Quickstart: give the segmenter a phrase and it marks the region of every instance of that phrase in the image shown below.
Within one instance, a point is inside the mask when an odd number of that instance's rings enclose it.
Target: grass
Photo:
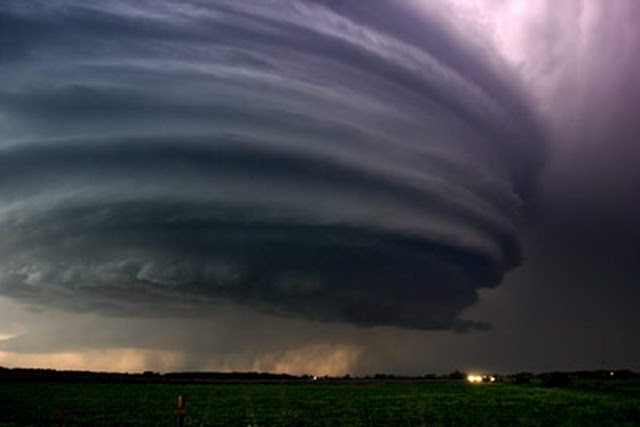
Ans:
[[[242,426],[255,425],[294,426],[315,425],[319,426],[428,425],[578,425],[582,426],[623,425],[640,425],[640,384],[621,383],[619,388],[609,385],[605,390],[594,387],[544,388],[532,385],[492,384],[473,385],[455,382],[443,383],[367,384],[301,384],[295,385],[273,384],[222,384],[194,385],[166,384],[96,384],[0,383],[0,426],[58,425],[60,407],[66,407],[65,426],[154,426],[175,425],[176,419],[173,413],[178,394],[186,396],[186,426]]]

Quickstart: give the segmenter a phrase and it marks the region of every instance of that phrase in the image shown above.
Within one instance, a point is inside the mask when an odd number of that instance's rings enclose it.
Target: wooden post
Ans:
[[[176,410],[173,412],[177,414],[177,426],[180,427],[184,427],[185,415],[185,399],[183,395],[179,395],[178,398],[178,405]]]
[[[65,425],[65,420],[67,411],[67,407],[66,405],[62,405],[58,413],[58,418],[60,427]]]

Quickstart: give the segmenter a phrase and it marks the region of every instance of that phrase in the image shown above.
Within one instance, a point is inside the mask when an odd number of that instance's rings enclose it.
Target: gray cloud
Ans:
[[[0,124],[4,124],[0,147],[0,292],[16,299],[84,311],[156,315],[170,307],[177,311],[231,301],[268,311],[318,320],[431,329],[485,328],[487,324],[459,319],[460,311],[476,302],[478,288],[497,286],[505,272],[522,261],[516,228],[524,197],[530,195],[543,154],[542,136],[518,86],[490,55],[486,60],[458,40],[449,28],[435,23],[419,34],[416,23],[402,27],[394,20],[381,24],[352,4],[281,1],[263,4],[219,1],[214,3],[112,2],[108,4],[62,1],[47,4],[8,2],[0,6],[3,33],[13,41],[1,56]],[[380,1],[374,5],[382,13],[389,5]]]

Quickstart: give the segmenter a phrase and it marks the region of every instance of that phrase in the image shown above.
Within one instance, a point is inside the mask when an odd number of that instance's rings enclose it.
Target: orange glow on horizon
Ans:
[[[341,344],[337,345],[327,344],[315,344],[280,352],[274,352],[266,355],[254,363],[253,370],[280,373],[285,373],[297,375],[304,374],[311,374],[317,376],[338,376],[351,373],[354,366],[361,354],[361,349],[357,346]]]
[[[0,366],[15,368],[34,368],[68,370],[84,370],[108,372],[139,372],[150,370],[166,372],[180,368],[184,360],[184,354],[181,352],[165,350],[148,350],[133,348],[108,348],[106,349],[93,349],[52,352],[45,353],[0,351]]]

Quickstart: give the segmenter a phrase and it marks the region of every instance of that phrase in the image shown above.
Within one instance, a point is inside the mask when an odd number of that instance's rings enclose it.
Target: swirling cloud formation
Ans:
[[[445,24],[412,15],[402,2],[315,2],[298,0],[187,2],[126,1],[94,2],[64,0],[43,3],[8,1],[0,9],[0,293],[34,303],[123,314],[158,313],[177,307],[213,307],[222,300],[245,304],[264,310],[320,320],[429,329],[463,329],[486,326],[458,318],[460,311],[477,301],[477,288],[498,285],[504,272],[521,262],[516,223],[524,199],[529,195],[542,152],[540,134],[517,85],[490,52],[469,48]]]

